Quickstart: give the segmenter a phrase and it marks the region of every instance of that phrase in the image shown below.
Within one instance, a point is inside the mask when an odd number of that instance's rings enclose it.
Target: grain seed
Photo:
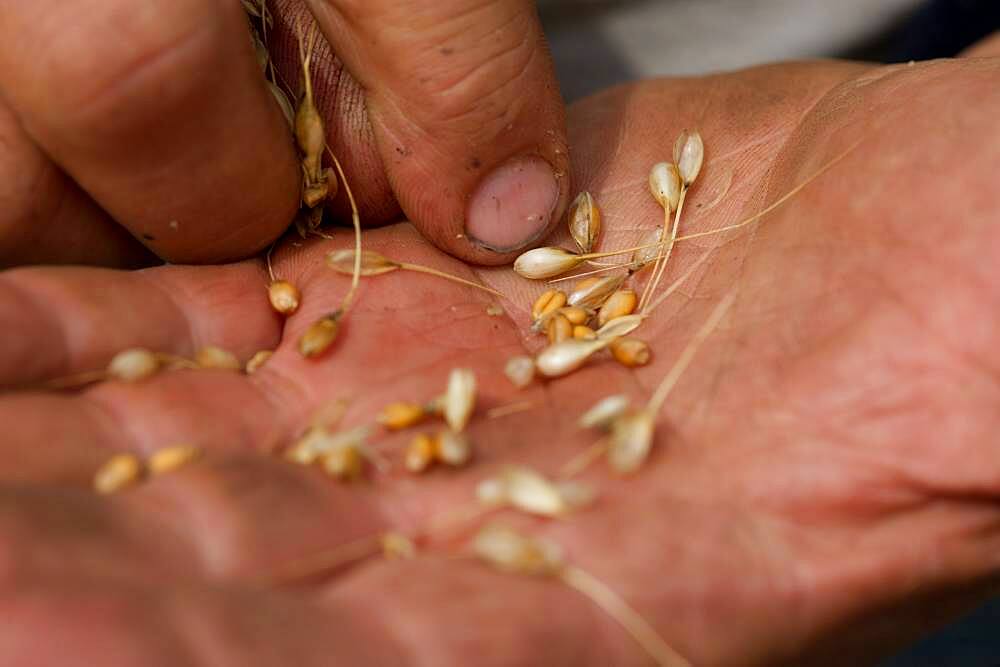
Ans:
[[[172,472],[198,459],[202,453],[200,449],[192,445],[181,444],[164,448],[157,451],[149,458],[148,467],[150,474],[155,476]]]
[[[567,299],[568,305],[594,310],[598,310],[614,292],[619,289],[626,278],[626,274],[620,274],[585,280],[576,286]]]
[[[603,429],[609,427],[613,421],[623,414],[628,409],[630,402],[627,396],[618,394],[606,397],[597,403],[581,416],[578,423],[581,428],[598,428]]]
[[[472,454],[471,444],[465,435],[449,430],[444,430],[436,437],[436,456],[438,460],[447,465],[454,467],[464,466],[470,459]]]
[[[533,382],[535,373],[535,364],[533,358],[526,356],[517,356],[509,359],[505,366],[504,372],[508,379],[518,388],[524,388],[528,386]]]
[[[582,253],[590,253],[593,249],[601,230],[601,213],[592,195],[585,191],[580,193],[570,206],[567,213],[567,220],[570,233]]]
[[[649,189],[654,199],[668,212],[676,210],[679,203],[682,186],[681,178],[677,167],[673,164],[664,162],[653,164],[649,176]]]
[[[567,296],[564,292],[557,290],[547,290],[538,297],[532,306],[531,313],[533,321],[537,321],[541,319],[545,316],[561,308],[566,304]]]
[[[333,344],[339,334],[339,321],[340,315],[339,311],[319,319],[309,326],[298,341],[298,348],[301,355],[307,358],[319,356]]]
[[[139,481],[142,475],[143,469],[142,463],[135,455],[128,453],[121,453],[113,456],[97,470],[93,482],[95,492],[105,495],[115,493]]]
[[[648,458],[652,445],[654,433],[654,415],[647,410],[641,410],[622,415],[612,422],[608,453],[608,461],[612,468],[620,474],[628,474],[636,472]]]
[[[297,287],[291,283],[285,280],[278,280],[271,283],[268,288],[268,296],[270,304],[275,311],[283,315],[289,315],[293,314],[298,310],[301,300],[301,295]]]
[[[474,553],[481,559],[490,565],[502,571],[537,576],[553,575],[564,567],[562,552],[558,546],[550,542],[525,536],[509,528],[499,525],[488,525],[479,532],[473,542]]]
[[[698,131],[689,131],[685,129],[680,134],[675,142],[673,154],[673,158],[685,188],[690,187],[700,173],[704,157],[704,148],[703,141]]]
[[[649,363],[651,356],[651,352],[648,344],[641,340],[629,338],[616,338],[610,345],[610,349],[613,356],[619,363],[627,367],[636,367],[643,366]]]
[[[200,368],[207,369],[238,371],[242,370],[243,366],[233,354],[217,346],[205,346],[198,350],[195,357],[195,362]]]
[[[607,346],[609,341],[600,339],[589,341],[570,339],[549,346],[540,352],[535,361],[536,367],[541,374],[550,378],[560,377],[580,368],[593,354]]]
[[[585,261],[584,257],[558,247],[544,247],[531,250],[521,254],[515,261],[513,270],[520,276],[531,279],[544,279],[560,275],[575,268]]]
[[[262,350],[255,353],[246,364],[245,371],[249,376],[255,373],[273,356],[273,351],[269,350]]]
[[[602,327],[612,320],[632,314],[635,310],[638,303],[638,295],[631,289],[616,290],[601,307],[598,313],[598,325]]]
[[[127,382],[135,382],[152,376],[160,369],[161,365],[159,358],[149,350],[141,348],[132,348],[120,352],[114,356],[107,368],[107,374],[111,378]]]
[[[573,326],[567,318],[561,314],[556,313],[547,321],[546,331],[549,341],[552,344],[573,338]]]
[[[456,368],[451,371],[444,399],[443,412],[445,421],[454,433],[460,433],[466,426],[474,410],[476,399],[476,378],[474,373],[468,369]]]
[[[405,429],[417,424],[427,416],[424,407],[417,404],[406,402],[397,402],[388,405],[383,408],[376,418],[377,422],[389,430],[400,430]]]

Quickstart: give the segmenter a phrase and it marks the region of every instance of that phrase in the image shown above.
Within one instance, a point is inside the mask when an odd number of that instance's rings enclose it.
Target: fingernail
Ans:
[[[521,248],[538,238],[547,228],[558,203],[560,194],[559,184],[549,163],[537,156],[515,158],[503,164],[484,179],[469,201],[466,220],[466,235],[475,243],[498,253],[510,252]]]

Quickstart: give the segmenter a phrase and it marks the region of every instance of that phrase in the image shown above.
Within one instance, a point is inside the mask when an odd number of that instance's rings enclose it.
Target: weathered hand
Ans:
[[[602,360],[567,378],[517,393],[501,374],[505,358],[538,345],[527,328],[526,306],[539,290],[503,269],[480,270],[477,277],[509,295],[506,318],[487,316],[488,295],[429,277],[398,273],[367,279],[330,357],[306,362],[295,351],[296,336],[339,301],[348,281],[322,265],[325,251],[351,245],[350,234],[278,248],[275,268],[304,289],[303,309],[284,324],[268,310],[260,262],[218,267],[167,267],[132,273],[83,269],[23,269],[0,275],[0,319],[8,333],[0,361],[0,379],[11,386],[101,367],[119,349],[135,345],[184,354],[203,344],[219,344],[246,358],[260,348],[279,350],[255,376],[178,370],[135,385],[108,382],[75,395],[9,392],[0,401],[3,426],[0,661],[13,663],[190,664],[644,664],[646,657],[620,627],[585,598],[551,581],[499,574],[466,557],[462,540],[431,544],[414,561],[370,561],[309,585],[279,589],[260,583],[291,561],[389,529],[408,531],[471,499],[473,486],[501,462],[520,462],[551,473],[594,440],[573,423],[598,398],[621,390],[643,400],[720,297],[738,285],[737,304],[700,353],[662,413],[653,457],[640,475],[618,480],[599,464],[583,475],[601,494],[596,504],[560,522],[506,519],[564,546],[570,561],[599,577],[650,621],[666,641],[695,664],[857,664],[989,592],[997,575],[1000,469],[993,447],[1000,398],[997,332],[1000,199],[993,184],[1000,161],[998,58],[983,58],[890,68],[830,63],[777,66],[704,79],[645,83],[610,91],[577,105],[570,123],[580,186],[593,192],[606,212],[602,248],[625,247],[661,220],[644,184],[649,165],[668,156],[678,130],[698,126],[707,142],[706,164],[681,224],[685,233],[717,228],[755,213],[861,139],[853,152],[759,225],[678,245],[668,280],[713,246],[711,260],[637,334],[653,344],[655,363],[634,373]],[[365,423],[389,400],[432,398],[455,366],[474,368],[482,386],[480,408],[470,428],[477,455],[472,468],[411,477],[397,463],[407,436],[380,437],[375,446],[397,464],[369,483],[343,486],[266,454],[293,437],[323,400],[352,397],[345,424]],[[108,499],[84,489],[96,465],[115,450],[149,451],[180,440],[208,449],[205,461]],[[473,273],[401,224],[365,233],[368,248],[473,278]],[[528,400],[529,411],[490,421],[486,409]]]
[[[151,252],[172,262],[215,262],[246,258],[266,247],[290,225],[298,208],[302,172],[288,125],[266,86],[251,43],[246,16],[239,0],[62,0],[46,3],[5,3],[0,9],[0,139],[5,147],[0,166],[0,267],[33,263],[81,263],[132,267],[152,262]],[[268,39],[282,87],[290,96],[302,93],[297,29],[308,32],[314,12],[334,51],[323,42],[315,55],[316,102],[327,123],[327,141],[343,159],[367,224],[398,220],[400,207],[435,244],[462,258],[493,264],[509,259],[512,251],[542,236],[557,219],[569,196],[564,110],[536,12],[531,0],[390,2],[386,0],[244,0],[250,7],[265,4],[274,21]],[[343,195],[331,205],[347,206]]]

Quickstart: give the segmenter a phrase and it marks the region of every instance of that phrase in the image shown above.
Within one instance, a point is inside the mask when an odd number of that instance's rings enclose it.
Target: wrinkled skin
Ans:
[[[0,399],[3,446],[0,516],[0,662],[7,664],[185,665],[372,664],[645,664],[646,658],[620,627],[583,597],[553,582],[496,573],[461,555],[465,539],[436,540],[414,561],[373,560],[297,586],[262,584],[289,561],[391,528],[406,532],[469,500],[473,486],[499,462],[520,462],[551,472],[597,437],[574,428],[578,413],[612,391],[645,398],[720,297],[738,285],[735,307],[695,360],[660,416],[655,453],[639,476],[619,480],[598,464],[582,476],[601,491],[597,505],[559,523],[506,518],[565,547],[569,560],[601,578],[649,620],[669,644],[697,665],[862,664],[993,592],[1000,566],[1000,465],[994,443],[1000,424],[1000,295],[999,92],[1000,58],[982,58],[887,68],[841,63],[791,64],[702,79],[648,82],[609,91],[573,107],[569,121],[578,188],[591,190],[606,212],[602,248],[624,247],[662,219],[644,188],[648,166],[668,156],[678,130],[698,126],[706,140],[707,161],[681,225],[688,232],[723,226],[761,209],[859,140],[857,149],[760,225],[679,245],[668,281],[710,247],[711,259],[638,333],[654,347],[654,364],[633,373],[603,359],[568,378],[517,392],[501,374],[505,358],[540,345],[529,333],[526,306],[542,286],[519,280],[505,268],[474,271],[439,252],[404,224],[366,232],[365,243],[385,254],[482,280],[511,296],[504,318],[485,314],[491,297],[435,278],[397,273],[366,280],[333,353],[316,362],[300,359],[293,344],[309,322],[335,306],[349,282],[323,266],[323,253],[352,242],[346,231],[332,241],[286,242],[276,252],[276,271],[303,288],[303,310],[284,323],[268,310],[260,261],[213,267],[168,266],[134,273],[68,268],[19,269],[0,274],[0,318],[7,333],[0,357],[0,381],[11,387],[103,366],[114,352],[135,344],[186,355],[202,344],[221,344],[246,359],[257,349],[278,348],[275,357],[253,378],[218,372],[174,372],[137,385],[105,383],[75,394],[11,391]],[[379,437],[375,446],[395,462],[393,471],[354,486],[340,485],[267,454],[290,441],[324,400],[353,396],[346,424],[362,423],[390,400],[431,398],[459,364],[476,370],[483,394],[470,433],[478,448],[473,468],[412,478],[398,464],[406,436]],[[95,497],[85,488],[95,467],[114,450],[148,452],[181,439],[207,449],[205,461],[115,497]],[[528,400],[532,410],[490,421],[486,409]]]

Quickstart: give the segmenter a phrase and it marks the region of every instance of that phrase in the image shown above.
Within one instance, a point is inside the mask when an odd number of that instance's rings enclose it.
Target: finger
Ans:
[[[0,352],[0,387],[18,386],[103,368],[115,353],[130,347],[145,347],[154,351],[188,356],[203,345],[219,345],[246,359],[256,350],[273,347],[280,334],[280,321],[267,305],[264,275],[257,263],[246,263],[222,267],[160,267],[137,273],[85,268],[38,268],[11,270],[0,274],[0,323],[8,334],[7,343]]]
[[[1000,57],[1000,31],[996,31],[991,35],[981,40],[964,51],[959,55],[962,57]]]
[[[0,102],[0,143],[4,148],[0,171],[0,266],[46,263],[93,264],[129,267],[136,267],[153,262],[154,257],[123,229],[112,221],[88,196],[45,156],[25,133],[17,119],[6,105]]]
[[[436,245],[465,259],[491,264],[506,261],[519,249],[543,236],[563,211],[569,190],[563,105],[534,5],[526,0],[482,3],[425,1],[410,3],[311,0],[308,4],[335,50],[366,90],[366,101],[381,157],[397,200],[408,217]]]
[[[7,37],[0,51],[0,88],[30,136],[119,222],[157,254],[172,261],[210,261],[243,256],[259,251],[288,225],[297,209],[299,169],[286,123],[267,90],[252,53],[244,15],[238,2],[189,0],[138,4],[126,0],[63,0],[53,3],[3,3],[0,18]]]

